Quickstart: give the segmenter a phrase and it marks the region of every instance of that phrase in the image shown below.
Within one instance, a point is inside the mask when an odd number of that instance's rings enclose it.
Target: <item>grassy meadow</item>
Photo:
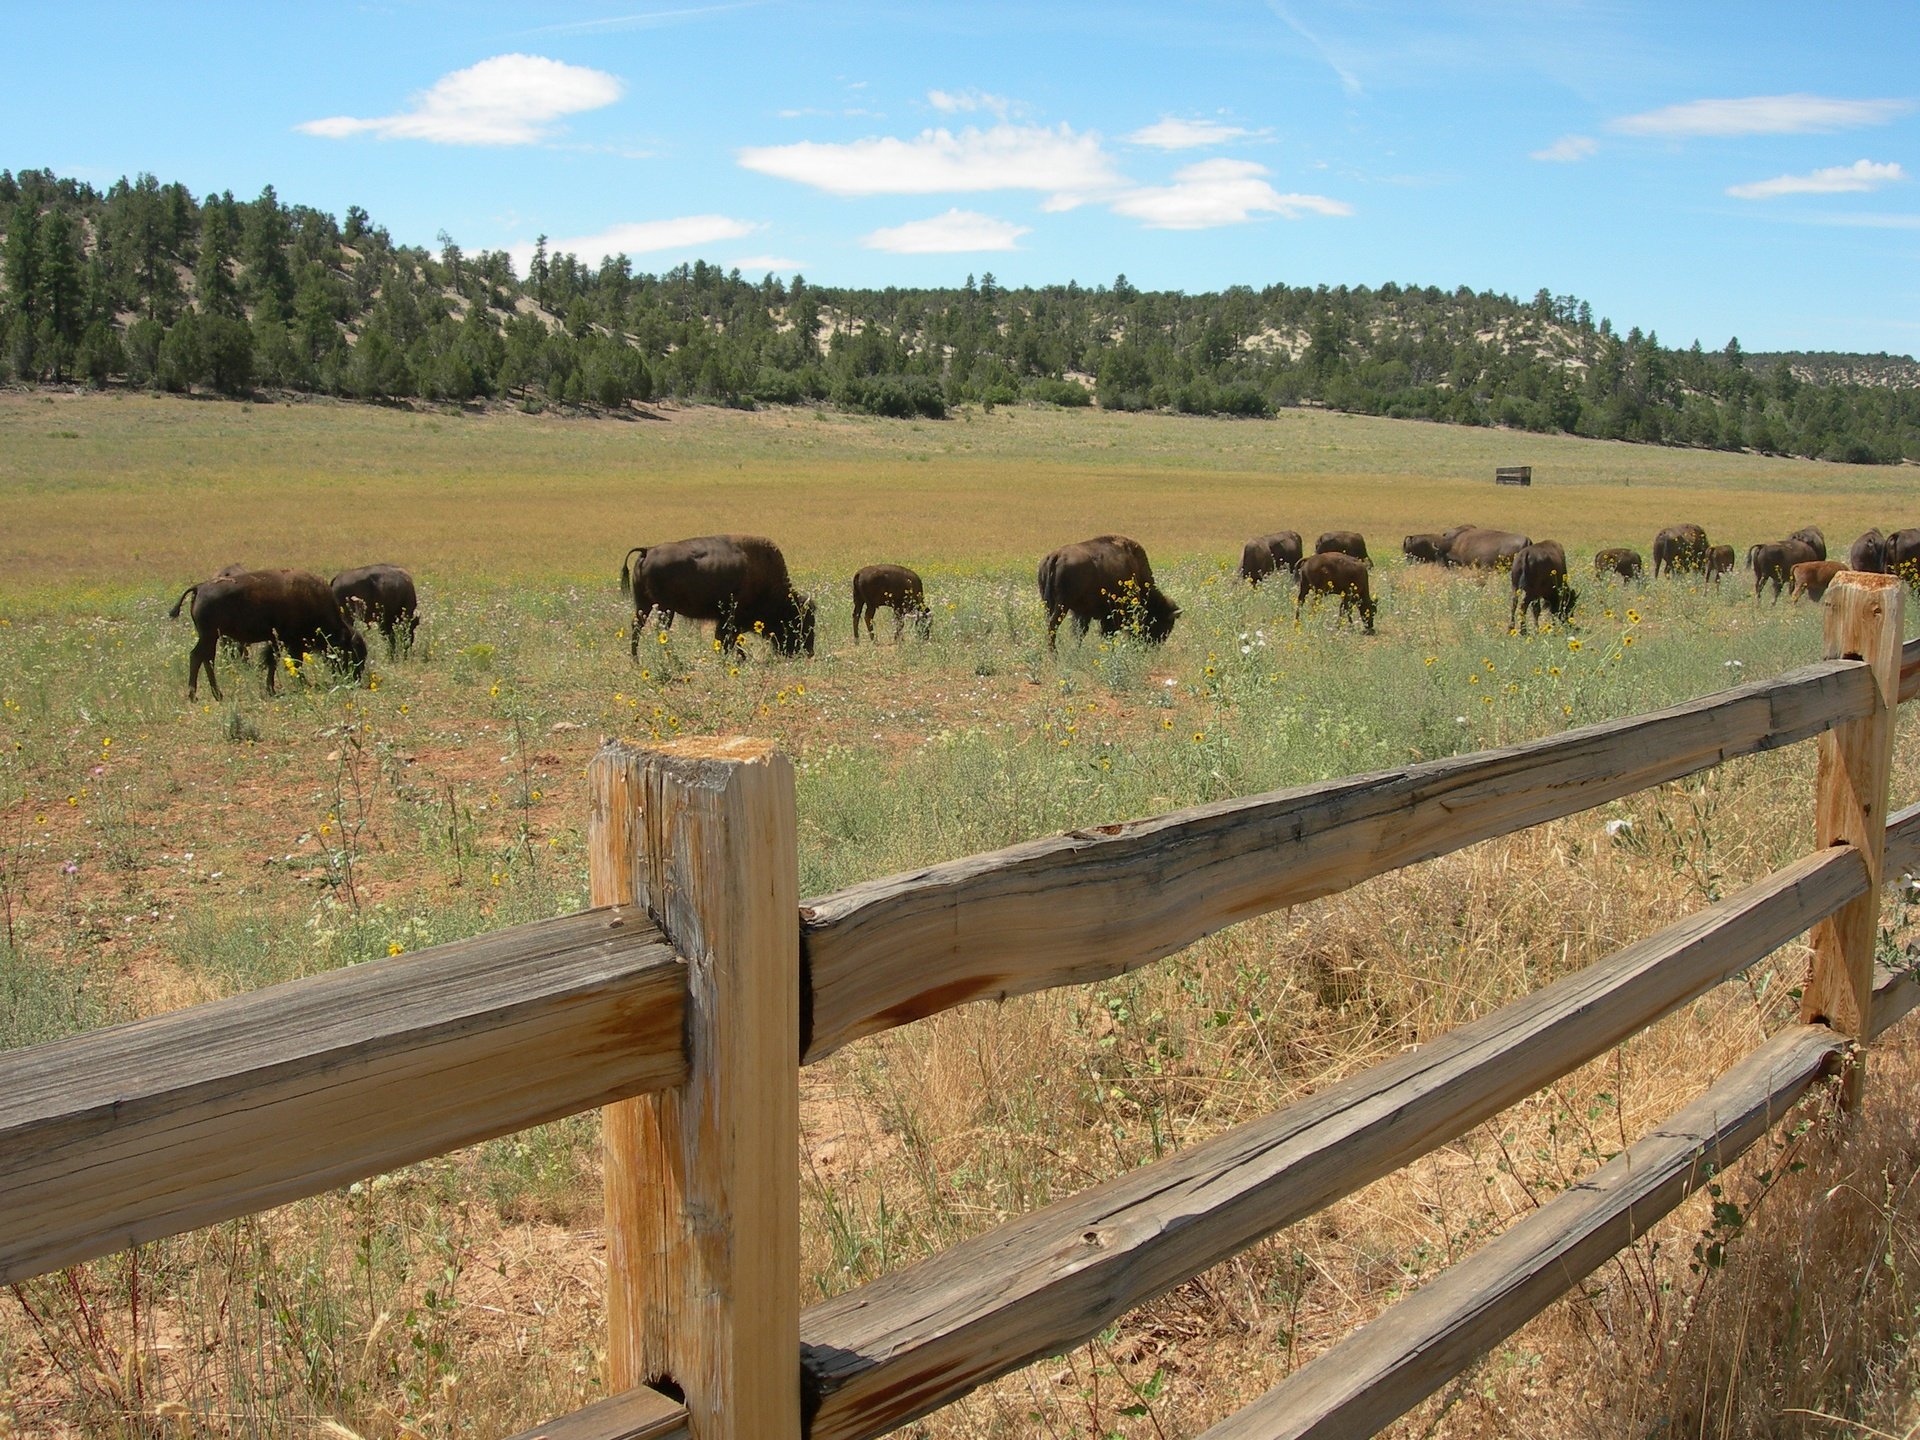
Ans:
[[[1686,578],[1623,587],[1588,575],[1591,553],[1690,518],[1738,548],[1813,522],[1838,549],[1863,528],[1916,522],[1910,472],[1554,439],[1299,411],[1261,422],[1004,409],[915,424],[812,412],[669,410],[623,421],[94,395],[0,394],[0,1041],[14,1046],[583,906],[586,892],[584,766],[602,738],[750,732],[781,743],[798,767],[802,894],[1056,830],[1490,746],[1666,704],[1817,659],[1821,612]],[[1122,980],[955,1012],[850,1048],[803,1075],[804,1298],[823,1297],[1397,1054],[1728,893],[1811,845],[1813,752],[1804,745],[1369,883],[1345,895],[1244,924]],[[0,1304],[0,1435],[446,1437],[507,1434],[598,1394],[601,1273],[596,1124],[584,1116],[20,1287]],[[1392,1432],[1410,1436],[1907,1434],[1920,1390],[1920,1143],[1902,1099],[1920,1077],[1920,1051],[1899,1030],[1881,1049],[1860,1125],[1794,1125]],[[1789,1017],[1805,953],[1797,946],[1454,1144],[1121,1320],[1092,1345],[1017,1373],[905,1433],[933,1437],[1191,1436],[1625,1145]],[[229,561],[333,570],[381,558],[408,566],[423,590],[419,643],[351,687],[316,660],[265,697],[257,663],[219,660],[225,702],[184,699],[191,626],[164,613],[182,588]],[[644,634],[634,661],[615,575],[627,546],[735,528],[773,535],[822,609],[818,657],[722,656],[695,625]],[[1049,547],[1111,529],[1140,538],[1184,615],[1164,648],[1093,637],[1048,656],[1032,568]],[[1564,540],[1582,593],[1574,628],[1510,636],[1506,584],[1400,564],[1398,537],[1471,519]],[[1362,529],[1376,549],[1377,637],[1231,577],[1241,541],[1266,529]],[[877,559],[919,568],[936,612],[931,640],[852,642],[846,576]],[[1909,718],[1898,736],[1896,801],[1920,795],[1920,732]],[[1532,463],[1532,489],[1495,489],[1495,464]],[[1896,958],[1913,933],[1900,900],[1885,944]]]

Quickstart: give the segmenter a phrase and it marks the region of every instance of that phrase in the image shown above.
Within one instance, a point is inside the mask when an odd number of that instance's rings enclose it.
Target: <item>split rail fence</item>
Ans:
[[[592,909],[0,1056],[0,1283],[279,1204],[574,1112],[604,1106],[610,1398],[527,1433],[553,1440],[849,1440],[888,1433],[1016,1367],[1083,1343],[1130,1309],[1458,1136],[1811,930],[1813,959],[1800,1018],[1629,1149],[1213,1429],[1203,1439],[1370,1434],[1433,1392],[1728,1164],[1828,1073],[1857,1105],[1868,1040],[1920,1003],[1920,982],[1874,966],[1882,879],[1920,865],[1920,805],[1886,813],[1896,706],[1920,693],[1920,641],[1902,647],[1903,589],[1886,577],[1845,574],[1828,591],[1823,662],[1658,712],[1500,749],[1060,835],[799,901],[793,775],[786,759],[755,741],[688,741],[650,752],[608,745],[591,766]],[[1818,736],[1816,851],[1699,913],[1384,1065],[808,1309],[799,1308],[798,1070],[851,1042],[965,1003],[1097,980],[1148,964],[1232,923],[1747,756]]]

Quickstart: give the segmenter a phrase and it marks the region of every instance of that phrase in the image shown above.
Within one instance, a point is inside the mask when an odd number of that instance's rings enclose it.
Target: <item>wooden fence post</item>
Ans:
[[[1874,953],[1877,940],[1893,738],[1898,705],[1903,631],[1903,584],[1897,577],[1846,571],[1837,576],[1825,595],[1825,658],[1859,658],[1871,666],[1878,702],[1872,714],[1819,735],[1815,835],[1819,847],[1851,843],[1865,858],[1870,883],[1866,893],[1812,930],[1813,961],[1802,999],[1801,1020],[1825,1024],[1862,1045],[1868,1035]],[[1842,1104],[1853,1109],[1864,1092],[1864,1056],[1856,1056],[1845,1077]]]
[[[688,1080],[683,1089],[623,1102],[603,1110],[608,1271],[609,1387],[614,1393],[648,1383],[682,1395],[694,1440],[798,1440],[800,1397],[798,1262],[798,877],[793,771],[785,758],[760,741],[688,739],[647,751],[609,743],[592,762],[591,880],[593,902],[642,904],[689,967],[687,1011]]]

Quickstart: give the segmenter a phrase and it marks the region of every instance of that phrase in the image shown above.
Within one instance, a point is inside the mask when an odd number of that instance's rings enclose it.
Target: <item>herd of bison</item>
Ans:
[[[215,699],[221,698],[213,661],[220,640],[244,648],[264,642],[266,691],[272,695],[280,652],[328,654],[363,678],[369,653],[360,625],[378,626],[392,655],[411,643],[419,619],[416,586],[407,571],[389,563],[343,571],[328,581],[302,570],[229,568],[186,589],[168,613],[175,618],[189,598],[197,640],[190,654],[188,696],[193,700],[203,667]],[[717,646],[734,651],[748,632],[764,635],[781,655],[814,654],[816,604],[794,586],[779,546],[762,537],[724,534],[634,548],[623,558],[619,583],[635,608],[630,650],[637,657],[641,633],[657,609],[665,628],[678,616],[714,622]],[[1096,622],[1106,636],[1126,629],[1156,644],[1168,639],[1181,610],[1156,584],[1145,548],[1127,536],[1105,535],[1058,548],[1042,560],[1037,573],[1051,651],[1061,622],[1071,615],[1080,637]],[[1561,543],[1465,524],[1444,532],[1406,535],[1401,548],[1407,562],[1508,573],[1512,588],[1509,629],[1540,623],[1543,613],[1569,623],[1577,598]],[[1370,583],[1371,560],[1362,534],[1327,531],[1308,555],[1299,533],[1281,530],[1246,542],[1237,574],[1253,586],[1284,570],[1296,583],[1295,617],[1310,594],[1338,598],[1343,621],[1355,615],[1372,634],[1377,610]],[[1746,552],[1757,601],[1767,585],[1818,600],[1842,569],[1899,574],[1920,588],[1920,528],[1868,531],[1852,543],[1846,560],[1829,560],[1823,534],[1811,526],[1781,540],[1756,543]],[[897,642],[910,618],[925,637],[932,616],[920,575],[902,565],[865,566],[852,579],[854,640],[864,622],[870,641],[877,610],[893,610]],[[1698,524],[1663,528],[1653,540],[1653,575],[1693,572],[1716,584],[1736,563],[1732,546],[1713,544]],[[1614,547],[1595,554],[1594,573],[1631,581],[1643,577],[1644,559],[1636,550]]]

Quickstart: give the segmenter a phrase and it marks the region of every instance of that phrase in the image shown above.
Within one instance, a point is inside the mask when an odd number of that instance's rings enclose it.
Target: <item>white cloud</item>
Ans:
[[[1530,152],[1530,158],[1541,161],[1554,162],[1574,162],[1587,158],[1597,152],[1598,144],[1590,137],[1570,134],[1562,137],[1543,149]]]
[[[947,114],[968,113],[984,111],[1004,121],[1021,107],[1007,97],[972,90],[957,92],[934,89],[927,92],[927,102],[933,108]]]
[[[1249,132],[1243,128],[1214,121],[1165,117],[1156,123],[1139,130],[1124,138],[1130,143],[1167,150],[1198,148],[1220,144],[1246,136]]]
[[[1914,109],[1912,101],[1895,99],[1843,100],[1804,94],[1716,100],[1697,100],[1609,121],[1609,128],[1623,134],[1675,137],[1731,137],[1768,134],[1818,133],[1887,123]]]
[[[572,253],[585,264],[596,265],[608,255],[623,254],[633,256],[664,251],[687,252],[721,241],[739,239],[755,231],[755,224],[719,215],[700,215],[620,224],[589,236],[548,240],[548,254]],[[525,275],[536,247],[524,243],[507,248],[519,274]]]
[[[308,121],[294,127],[304,133],[337,140],[367,133],[383,139],[416,139],[445,144],[478,145],[521,145],[539,143],[554,133],[554,122],[567,115],[604,107],[619,99],[625,86],[612,74],[536,56],[507,53],[441,77],[431,88],[414,96],[410,108],[396,115],[368,118],[340,116]]]
[[[1725,193],[1732,197],[1746,199],[1767,199],[1786,195],[1851,193],[1871,191],[1885,184],[1905,180],[1907,176],[1899,163],[1878,163],[1862,159],[1851,165],[1822,168],[1805,175],[1785,175],[1763,181],[1739,184],[1728,187]]]
[[[1126,192],[1112,201],[1112,210],[1158,229],[1201,229],[1249,222],[1258,213],[1278,214],[1290,219],[1309,213],[1330,216],[1352,215],[1352,206],[1323,196],[1276,192],[1266,180],[1267,168],[1250,161],[1213,159],[1177,171],[1170,186],[1144,187]]]
[[[1122,182],[1096,134],[1077,134],[1069,127],[999,124],[989,129],[927,130],[910,140],[879,136],[842,144],[809,142],[740,149],[736,159],[745,168],[843,196],[887,194],[926,194],[1014,189],[1075,193],[1109,189]]]
[[[931,218],[873,231],[861,241],[865,247],[899,254],[935,254],[1016,250],[1018,238],[1031,230],[984,214],[955,208]]]

